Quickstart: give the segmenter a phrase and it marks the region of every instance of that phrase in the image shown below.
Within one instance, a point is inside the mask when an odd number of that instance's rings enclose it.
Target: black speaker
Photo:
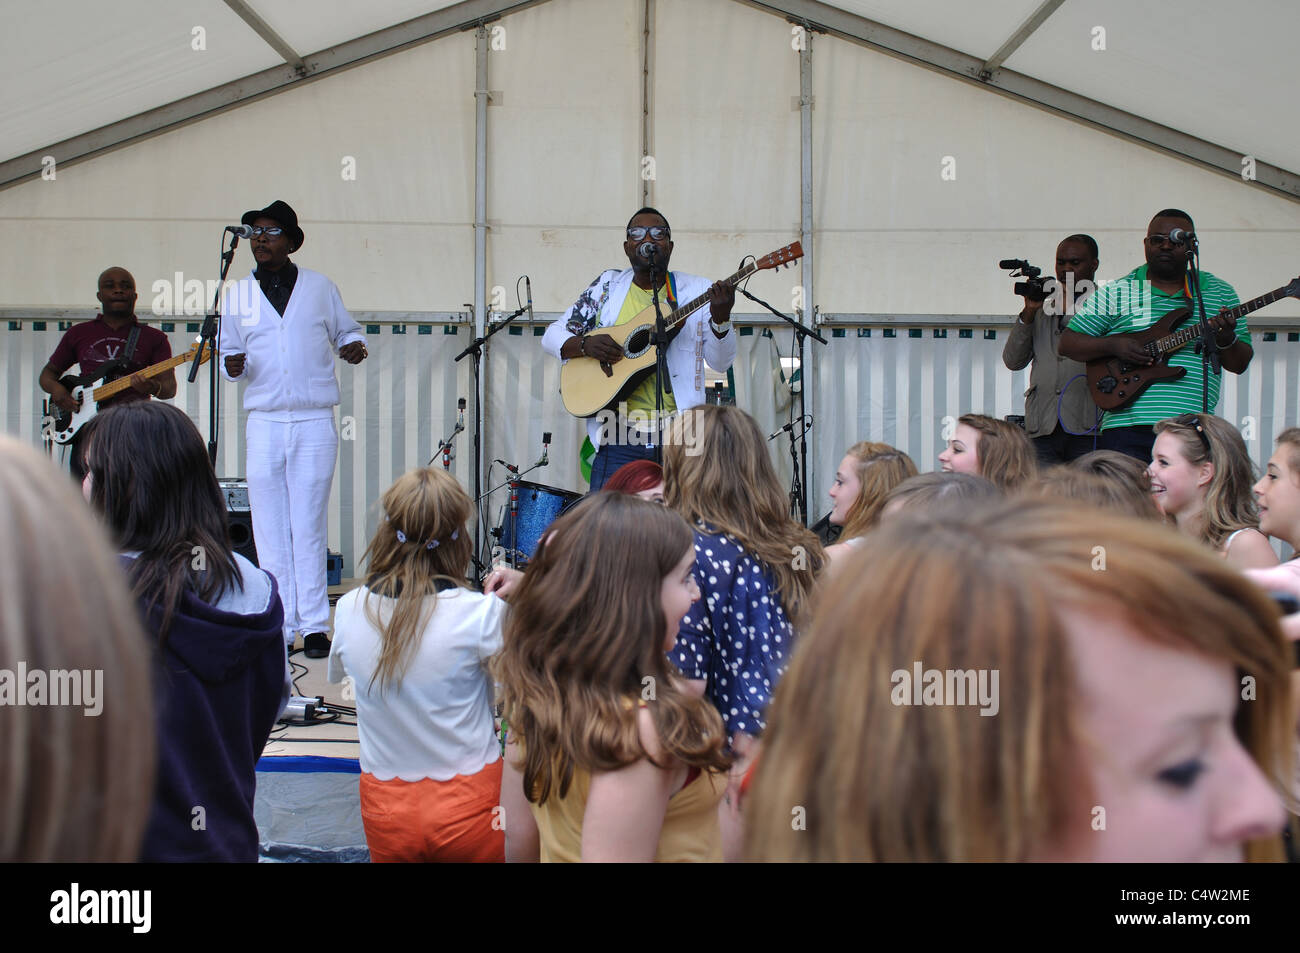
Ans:
[[[251,514],[247,511],[239,512],[228,512],[228,519],[231,543],[234,551],[248,560],[254,565],[258,565]]]

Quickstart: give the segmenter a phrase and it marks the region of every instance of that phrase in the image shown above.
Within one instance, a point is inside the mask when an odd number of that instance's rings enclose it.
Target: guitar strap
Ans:
[[[134,354],[140,334],[141,326],[137,323],[132,326],[124,346],[118,357],[108,362],[100,368],[98,373],[94,379],[107,381],[109,374],[121,375],[119,371],[124,373]]]

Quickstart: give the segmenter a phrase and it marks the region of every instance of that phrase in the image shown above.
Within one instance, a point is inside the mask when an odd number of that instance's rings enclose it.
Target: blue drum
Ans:
[[[507,561],[513,554],[520,565],[525,564],[535,553],[546,530],[553,521],[572,504],[581,498],[581,494],[533,483],[520,481],[516,484],[518,495],[518,509],[516,517],[512,520],[509,501],[503,510],[499,536]]]

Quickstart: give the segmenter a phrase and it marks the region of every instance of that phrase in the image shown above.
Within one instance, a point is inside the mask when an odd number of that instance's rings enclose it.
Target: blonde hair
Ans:
[[[0,575],[7,589],[0,611],[0,669],[16,674],[21,668],[45,672],[52,692],[56,672],[98,673],[100,714],[90,717],[84,705],[59,704],[51,694],[47,704],[3,706],[0,716],[0,862],[131,862],[138,857],[153,794],[155,735],[149,640],[140,625],[127,574],[69,478],[32,449],[6,436],[0,436]]]
[[[648,684],[654,687],[650,709],[665,755],[710,771],[722,771],[730,764],[723,752],[725,736],[721,716],[709,702],[685,690],[663,647],[668,629],[661,596],[662,582],[692,550],[693,536],[683,517],[666,507],[625,493],[592,493],[553,523],[517,588],[503,633],[503,647],[491,667],[500,686],[503,718],[524,751],[523,778],[525,796],[541,805],[554,793],[565,798],[576,770],[613,771],[644,758],[633,701],[642,698]]]
[[[362,558],[369,566],[364,604],[367,617],[381,635],[381,651],[370,682],[381,687],[399,683],[436,608],[438,579],[468,588],[470,584],[466,574],[473,544],[466,527],[472,502],[453,476],[444,471],[427,467],[410,471],[397,479],[381,498],[383,517]],[[386,624],[381,620],[379,608],[371,596],[388,596],[397,602]]]
[[[669,426],[664,445],[665,503],[695,524],[703,524],[712,532],[730,535],[771,573],[787,617],[796,628],[826,557],[817,536],[789,517],[789,501],[768,456],[766,444],[753,418],[733,406],[703,405],[685,411]]]
[[[840,539],[845,540],[864,535],[876,522],[890,492],[905,480],[918,475],[917,466],[907,454],[887,444],[876,442],[859,442],[848,449],[845,454],[855,461],[854,473],[860,482],[859,492],[848,510]]]
[[[981,475],[1004,490],[1013,489],[1033,479],[1037,471],[1037,457],[1033,446],[1023,429],[1006,421],[979,414],[965,414],[957,422],[969,426],[980,434],[976,450]]]
[[[1182,456],[1195,467],[1210,462],[1213,466],[1213,475],[1206,485],[1199,536],[1206,543],[1217,549],[1236,530],[1244,528],[1259,528],[1258,505],[1252,489],[1255,479],[1249,454],[1239,430],[1216,415],[1187,413],[1157,422],[1154,426],[1155,435],[1167,432],[1177,437]],[[1202,439],[1196,428],[1198,422],[1209,446]]]
[[[1022,498],[979,507],[958,521],[909,514],[883,523],[874,533],[875,544],[854,554],[850,572],[838,573],[775,696],[763,753],[747,806],[747,842],[750,859],[770,861],[1024,861],[1063,838],[1092,803],[1078,685],[1062,612],[1077,606],[1090,613],[1110,612],[1129,623],[1138,638],[1229,663],[1256,680],[1257,699],[1238,703],[1234,724],[1245,748],[1279,791],[1289,788],[1294,729],[1289,680],[1291,648],[1279,629],[1277,611],[1263,592],[1197,544],[1165,527],[1059,502]],[[1001,710],[996,718],[962,706],[909,707],[891,703],[891,672],[912,667],[916,659],[937,670],[998,670]],[[1270,838],[1247,845],[1253,857],[1280,858],[1280,838]],[[791,806],[805,807],[807,830],[791,829]],[[1104,547],[1107,571],[1094,571],[1098,546]]]

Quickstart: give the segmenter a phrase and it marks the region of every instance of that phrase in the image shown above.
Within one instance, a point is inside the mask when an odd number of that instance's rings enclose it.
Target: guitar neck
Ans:
[[[138,372],[143,378],[151,378],[172,369],[193,359],[193,350],[158,363]],[[92,399],[97,402],[107,399],[131,387],[130,379],[131,375],[127,375],[95,389],[92,393]]]
[[[679,306],[665,318],[665,327],[670,330],[683,321],[709,301],[709,291]],[[746,265],[734,274],[722,280],[728,284],[734,286],[757,271],[757,263],[751,263]]]
[[[1158,352],[1169,352],[1180,348],[1201,338],[1202,334],[1199,322],[1158,340],[1147,345],[1148,350],[1153,349]],[[1234,322],[1238,319],[1288,296],[1287,291],[1288,286],[1284,286],[1222,312],[1232,318]]]

